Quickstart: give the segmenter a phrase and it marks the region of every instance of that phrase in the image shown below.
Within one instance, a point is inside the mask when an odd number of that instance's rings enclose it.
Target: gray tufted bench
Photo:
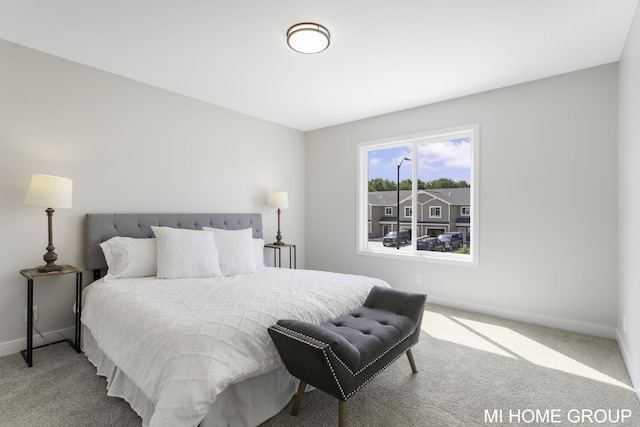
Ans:
[[[297,415],[307,384],[325,392],[339,399],[339,427],[346,427],[346,401],[367,383],[404,353],[406,353],[413,372],[417,371],[410,348],[418,342],[423,311],[426,299],[425,295],[376,286],[371,291],[362,307],[321,325],[293,320],[281,320],[267,329],[289,372],[301,380],[297,395],[293,406],[292,415]]]

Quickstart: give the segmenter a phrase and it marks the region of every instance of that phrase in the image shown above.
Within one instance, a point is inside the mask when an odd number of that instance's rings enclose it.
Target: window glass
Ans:
[[[475,263],[477,259],[477,224],[477,209],[473,209],[477,202],[478,168],[478,125],[360,144],[358,149],[359,175],[358,197],[359,213],[358,253],[385,256],[414,256],[423,259],[440,259]],[[458,233],[453,244],[426,243],[426,238],[454,232]],[[396,230],[407,231],[411,239],[395,239]]]
[[[404,210],[404,214],[405,218],[409,218],[412,217],[412,207],[408,206],[405,206]]]

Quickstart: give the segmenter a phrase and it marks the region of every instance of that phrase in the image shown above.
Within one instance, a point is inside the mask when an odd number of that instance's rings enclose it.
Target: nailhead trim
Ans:
[[[331,353],[336,360],[353,376],[356,377],[362,373],[369,367],[399,345],[416,332],[421,326],[422,315],[421,314],[415,328],[407,335],[358,371],[354,373],[345,363],[344,361],[333,352],[330,345],[317,339],[296,331],[277,324],[272,326],[272,330],[310,346],[321,350],[324,356],[335,382],[339,389],[342,396],[345,401],[357,392],[381,372],[394,362],[406,352],[400,353],[381,368],[375,372],[359,386],[353,391],[347,395],[344,391],[328,357],[327,350]],[[408,350],[413,347],[416,343],[409,345]],[[303,336],[305,340],[298,338]],[[424,304],[422,310],[424,313]]]
[[[336,384],[345,400],[347,399],[330,361],[327,355],[326,349],[329,349],[333,354],[336,359],[341,360],[332,351],[330,345],[314,338],[288,328],[276,324],[270,328],[274,331],[311,347],[321,350],[324,356]],[[308,341],[309,340],[322,345],[318,345]],[[300,339],[299,337],[305,337],[307,340]]]

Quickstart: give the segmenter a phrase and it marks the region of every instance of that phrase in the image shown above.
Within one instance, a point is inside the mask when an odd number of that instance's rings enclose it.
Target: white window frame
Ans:
[[[460,209],[460,216],[470,216],[470,206],[461,206]]]
[[[392,216],[393,214],[393,207],[384,207],[384,215],[387,216]]]
[[[442,207],[440,206],[429,206],[429,218],[441,218],[442,216]],[[436,215],[432,213],[432,209],[438,209],[438,214]]]
[[[356,255],[370,256],[394,259],[414,260],[420,262],[432,262],[464,266],[478,266],[478,251],[480,236],[480,230],[478,218],[479,208],[479,165],[480,127],[478,123],[452,128],[365,142],[357,144],[357,193],[356,202],[357,222]],[[368,219],[367,215],[368,191],[368,155],[369,151],[397,146],[412,145],[414,153],[418,144],[430,142],[446,141],[470,136],[472,163],[471,168],[470,219],[473,229],[473,237],[471,241],[470,254],[461,254],[446,252],[417,251],[416,239],[412,239],[411,249],[402,251],[393,251],[386,248],[379,249],[368,245]],[[412,207],[414,211],[417,207],[417,186],[413,186],[412,197]],[[413,182],[417,182],[418,167],[415,161],[411,162],[413,170],[412,175]],[[412,216],[412,230],[417,230],[417,216]]]
[[[413,215],[412,214],[413,206],[405,206],[404,209],[404,217],[407,218],[412,218]],[[406,213],[409,211],[409,214]]]

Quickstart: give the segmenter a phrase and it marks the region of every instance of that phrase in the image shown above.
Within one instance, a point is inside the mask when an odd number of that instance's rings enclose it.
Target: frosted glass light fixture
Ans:
[[[310,54],[319,53],[327,49],[330,43],[330,33],[324,26],[314,23],[300,23],[289,28],[287,32],[287,42],[290,48],[297,52],[305,54]]]
[[[67,209],[72,207],[72,180],[68,178],[38,174],[33,174],[25,199],[26,204],[48,208],[45,211],[48,217],[48,236],[49,242],[47,248],[47,252],[43,258],[47,264],[38,268],[40,272],[60,271],[64,267],[56,265],[57,255],[54,251],[52,232],[52,217],[55,209]]]

